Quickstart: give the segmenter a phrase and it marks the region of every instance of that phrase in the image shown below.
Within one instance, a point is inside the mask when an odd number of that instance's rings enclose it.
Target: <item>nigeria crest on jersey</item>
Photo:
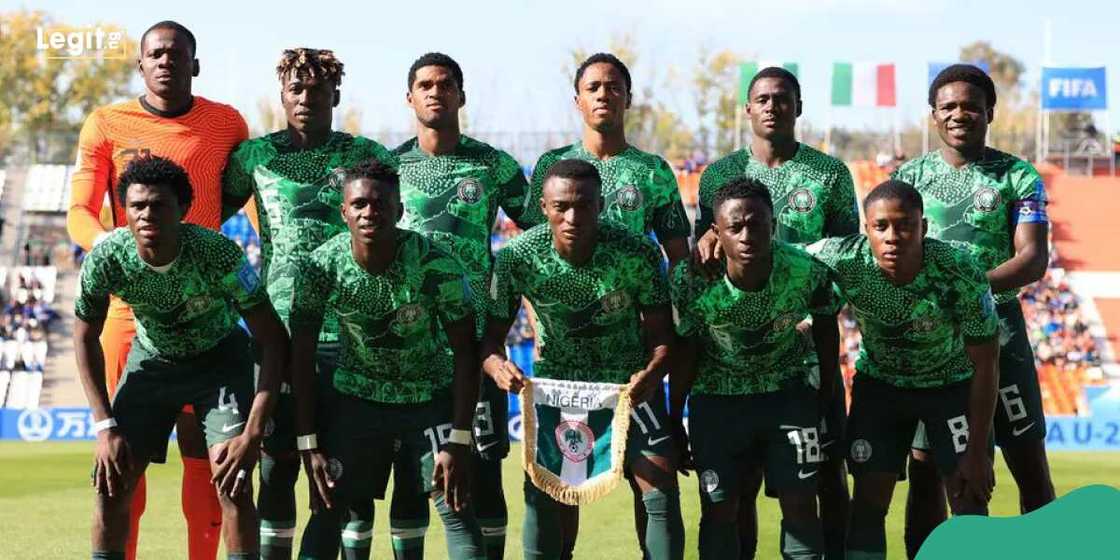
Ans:
[[[557,501],[570,505],[587,504],[604,496],[617,486],[622,477],[631,410],[630,398],[623,385],[556,380],[537,377],[528,379],[520,395],[524,436],[522,452],[523,466],[533,484]]]
[[[457,195],[460,200],[468,204],[476,204],[482,199],[483,191],[482,183],[478,179],[471,177],[466,177],[459,181],[457,188]]]
[[[991,212],[996,210],[1000,207],[1001,201],[1001,197],[998,191],[990,187],[983,187],[975,193],[973,200],[976,210],[984,212]]]
[[[616,196],[616,202],[619,207],[625,211],[635,211],[642,208],[644,197],[640,190],[635,185],[626,185],[617,191]]]
[[[812,211],[816,204],[816,199],[812,192],[806,188],[800,188],[790,193],[787,200],[789,207],[800,213],[808,213]]]

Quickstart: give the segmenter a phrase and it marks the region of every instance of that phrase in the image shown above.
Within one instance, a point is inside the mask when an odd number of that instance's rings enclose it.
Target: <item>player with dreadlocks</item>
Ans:
[[[395,167],[395,159],[385,147],[370,139],[332,130],[332,111],[339,104],[343,65],[331,50],[304,48],[284,49],[276,68],[287,128],[242,143],[232,155],[224,177],[224,216],[232,215],[252,196],[259,212],[257,228],[262,242],[262,279],[281,319],[288,328],[297,265],[327,240],[348,229],[338,210],[341,203],[341,190],[335,170],[347,168],[371,157]],[[299,470],[290,379],[285,379],[269,435],[263,444],[260,474],[261,558],[290,558],[296,520],[294,487]],[[338,349],[337,319],[329,312],[324,318],[317,349],[318,378],[325,390],[318,393],[328,395]],[[370,527],[348,526],[344,528],[366,538],[347,539],[345,545],[368,550]],[[327,538],[339,539],[340,528],[321,527]]]

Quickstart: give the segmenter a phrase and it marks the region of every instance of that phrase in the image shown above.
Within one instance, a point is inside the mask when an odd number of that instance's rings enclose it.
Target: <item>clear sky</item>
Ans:
[[[573,49],[605,50],[612,36],[630,33],[640,56],[633,71],[637,89],[654,74],[673,72],[687,80],[703,46],[711,50],[730,49],[748,59],[799,61],[805,106],[804,118],[818,128],[829,122],[852,127],[887,128],[893,117],[888,111],[872,109],[828,109],[831,66],[833,61],[877,61],[897,63],[900,118],[912,122],[924,115],[927,62],[956,60],[960,45],[983,39],[1021,59],[1027,66],[1025,81],[1036,89],[1044,51],[1044,19],[1052,22],[1052,63],[1068,65],[1108,65],[1110,107],[1120,107],[1120,2],[1113,0],[1054,1],[780,0],[776,2],[695,0],[551,1],[514,0],[355,2],[251,2],[200,0],[156,4],[116,1],[40,0],[34,3],[0,0],[0,11],[31,7],[51,13],[61,24],[82,25],[104,22],[123,26],[135,38],[157,20],[174,19],[190,27],[198,39],[202,73],[196,82],[196,93],[237,106],[251,122],[257,119],[257,99],[279,97],[273,67],[283,47],[304,46],[334,49],[346,66],[341,103],[361,107],[365,132],[410,130],[412,117],[403,103],[408,65],[423,52],[437,50],[453,55],[464,68],[470,127],[477,131],[512,131],[575,130],[579,126],[571,101],[571,78],[561,72]],[[687,82],[677,88],[660,88],[655,95],[687,119],[695,120]]]

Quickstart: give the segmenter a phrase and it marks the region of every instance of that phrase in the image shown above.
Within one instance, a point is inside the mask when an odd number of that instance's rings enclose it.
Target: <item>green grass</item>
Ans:
[[[38,443],[0,442],[0,536],[0,558],[48,559],[88,557],[89,543],[88,529],[93,496],[87,480],[92,456],[92,443]],[[155,465],[149,469],[147,510],[142,522],[139,558],[185,559],[185,527],[180,510],[180,489],[181,467],[176,455],[165,465]],[[606,499],[585,508],[581,520],[582,531],[576,551],[577,558],[635,558],[636,550],[629,491],[624,484]],[[1105,453],[1055,453],[1050,454],[1053,474],[1059,496],[1084,485],[1101,483],[1120,487],[1120,455]],[[522,518],[520,459],[513,457],[505,462],[505,488],[511,515],[506,558],[520,559],[520,522]],[[764,498],[760,500],[760,539],[759,558],[777,558],[779,514],[776,501]],[[695,559],[699,513],[695,476],[681,479],[683,512],[687,531],[687,557]],[[994,515],[1004,516],[1017,514],[1017,492],[1001,459],[997,465],[998,484],[991,508]],[[905,486],[899,485],[887,523],[891,558],[904,558],[902,542],[902,516]],[[377,502],[374,558],[391,558],[388,541],[387,502]],[[428,558],[444,558],[444,544],[438,516],[433,513],[433,524],[427,539]],[[306,489],[302,477],[298,493],[302,524],[306,519]]]

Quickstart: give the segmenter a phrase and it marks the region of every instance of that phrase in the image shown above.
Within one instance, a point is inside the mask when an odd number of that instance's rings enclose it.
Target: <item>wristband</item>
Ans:
[[[303,435],[297,437],[297,449],[300,451],[309,451],[318,448],[317,438],[317,434],[312,433],[312,434]]]
[[[117,421],[113,417],[109,417],[102,420],[95,422],[93,426],[94,433],[99,433],[106,430],[117,427]]]
[[[452,429],[447,439],[447,442],[453,444],[466,445],[470,446],[472,439],[470,430],[458,429]]]

